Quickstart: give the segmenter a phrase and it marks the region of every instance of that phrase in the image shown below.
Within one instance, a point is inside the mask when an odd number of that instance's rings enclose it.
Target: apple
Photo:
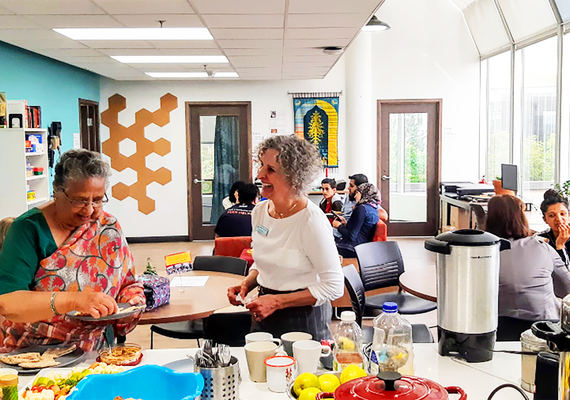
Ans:
[[[320,389],[319,379],[314,374],[310,373],[301,373],[296,379],[294,383],[293,389],[297,397],[299,397],[304,389],[311,388],[315,388]]]
[[[330,374],[323,374],[318,377],[320,388],[323,392],[333,392],[340,386],[340,382],[336,375]]]

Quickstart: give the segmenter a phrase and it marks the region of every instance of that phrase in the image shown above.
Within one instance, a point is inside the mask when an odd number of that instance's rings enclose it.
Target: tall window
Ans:
[[[517,58],[522,61],[515,66],[517,75],[522,76],[520,99],[515,99],[515,103],[521,105],[521,132],[515,132],[515,135],[521,135],[521,141],[522,153],[520,169],[522,185],[522,196],[536,204],[540,203],[544,191],[553,185],[555,177],[556,129],[556,96],[557,50],[557,37],[553,37],[517,51]]]
[[[488,82],[487,96],[488,100],[487,127],[488,136],[487,169],[487,179],[490,181],[500,175],[501,171],[500,167],[502,163],[509,163],[510,155],[510,138],[509,134],[510,120],[510,99],[511,52],[506,52],[491,58],[487,60]]]

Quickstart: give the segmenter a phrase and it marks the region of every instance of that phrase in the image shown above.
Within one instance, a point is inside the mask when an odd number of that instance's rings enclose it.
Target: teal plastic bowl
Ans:
[[[193,400],[202,393],[204,382],[202,375],[198,373],[181,373],[162,366],[152,365],[145,365],[115,374],[96,374],[90,375],[81,380],[75,389],[68,395],[67,400],[112,400],[117,396],[128,398],[151,400]]]

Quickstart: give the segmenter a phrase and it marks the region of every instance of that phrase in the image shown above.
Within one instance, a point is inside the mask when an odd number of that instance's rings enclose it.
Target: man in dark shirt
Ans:
[[[252,183],[249,183],[238,188],[238,203],[224,211],[217,223],[215,231],[216,236],[223,237],[251,236],[252,232],[251,217],[251,213],[256,203],[259,192],[257,186]]]
[[[331,224],[334,218],[332,215],[333,211],[341,213],[340,212],[342,209],[343,204],[341,198],[336,192],[336,187],[337,187],[335,179],[326,178],[321,181],[321,187],[323,195],[323,200],[318,204],[321,209],[327,216]]]

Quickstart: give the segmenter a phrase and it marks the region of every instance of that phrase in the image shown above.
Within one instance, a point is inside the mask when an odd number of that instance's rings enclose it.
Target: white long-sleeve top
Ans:
[[[260,285],[270,289],[281,291],[290,291],[308,288],[310,292],[317,301],[315,305],[320,305],[329,300],[333,300],[342,296],[344,292],[344,278],[330,223],[324,214],[317,205],[309,200],[306,208],[289,217],[281,219],[276,219],[270,216],[268,212],[269,201],[263,201],[256,206],[252,213],[252,243],[254,263],[251,268],[259,272],[257,280]]]

